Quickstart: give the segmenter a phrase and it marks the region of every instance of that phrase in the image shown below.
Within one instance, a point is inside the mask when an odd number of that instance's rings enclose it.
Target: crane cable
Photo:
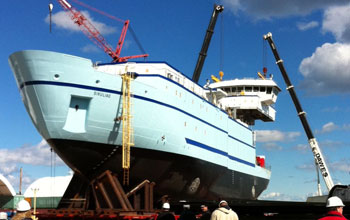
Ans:
[[[223,14],[221,14],[221,18],[219,19],[221,19],[220,30],[220,71],[223,71],[224,59],[224,48],[223,44],[224,40],[224,21],[223,23],[224,19]]]
[[[142,46],[135,33],[130,24],[129,23],[129,28],[130,32],[132,35],[136,43],[143,54],[146,54],[146,52]]]
[[[265,41],[263,37],[262,42],[263,40],[262,45],[263,43],[262,48],[262,59],[263,73],[265,78],[266,78],[267,70],[267,44],[266,39]]]

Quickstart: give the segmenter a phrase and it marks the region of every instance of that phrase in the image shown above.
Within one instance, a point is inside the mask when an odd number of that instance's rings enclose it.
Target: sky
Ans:
[[[297,0],[291,1],[269,0],[263,2],[252,0],[179,0],[175,1],[153,0],[136,0],[132,1],[110,0],[80,0],[85,3],[104,12],[124,20],[128,18],[138,40],[128,31],[121,55],[125,56],[141,54],[145,51],[149,54],[148,61],[165,61],[189,77],[192,75],[213,8],[214,3],[224,5],[224,11],[219,17],[199,82],[202,86],[211,75],[217,75],[221,69],[225,74],[224,79],[256,77],[265,65],[282,90],[274,107],[277,113],[275,122],[257,122],[253,128],[257,133],[257,155],[266,155],[266,162],[271,168],[272,174],[269,186],[258,199],[293,201],[305,201],[308,196],[315,195],[317,190],[317,175],[313,157],[306,136],[284,82],[268,45],[263,39],[264,34],[271,32],[280,55],[308,119],[310,125],[324,155],[335,184],[350,184],[350,92],[350,4],[348,0],[331,1],[327,0]],[[12,0],[3,2],[0,12],[0,26],[2,30],[0,37],[0,80],[2,84],[0,88],[0,174],[6,176],[18,193],[19,181],[19,169],[23,168],[23,192],[30,183],[41,177],[69,175],[70,170],[50,148],[34,127],[24,107],[12,72],[8,63],[8,58],[13,52],[29,49],[47,50],[66,53],[91,59],[94,62],[109,62],[110,58],[90,41],[70,20],[55,0]],[[74,2],[69,1],[86,16],[105,38],[112,48],[116,47],[122,27],[122,23],[88,9]],[[53,3],[52,24],[52,32],[50,32],[48,3]],[[322,191],[327,194],[327,189],[321,178]],[[137,41],[141,44],[143,50],[138,46]]]

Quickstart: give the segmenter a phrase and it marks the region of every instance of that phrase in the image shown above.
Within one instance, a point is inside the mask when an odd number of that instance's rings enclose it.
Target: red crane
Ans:
[[[84,15],[65,0],[57,0],[64,10],[70,14],[70,18],[74,21],[74,23],[78,25],[84,34],[89,38],[98,46],[105,51],[108,55],[112,57],[113,62],[125,62],[129,59],[148,57],[148,54],[137,55],[122,57],[120,55],[121,51],[125,38],[129,25],[129,20],[124,21],[124,25],[117,46],[116,51],[113,51],[112,47],[111,47],[100,33]]]

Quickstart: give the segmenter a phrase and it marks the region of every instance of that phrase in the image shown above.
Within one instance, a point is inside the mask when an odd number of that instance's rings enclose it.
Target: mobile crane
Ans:
[[[285,82],[287,86],[287,89],[292,99],[303,127],[307,136],[309,144],[313,153],[316,163],[322,175],[329,192],[334,186],[334,184],[323,156],[317,141],[313,134],[306,117],[306,113],[303,110],[300,103],[294,90],[294,86],[292,84],[290,80],[283,64],[283,60],[279,56],[276,46],[272,38],[272,34],[270,32],[263,36],[264,40],[267,40],[273,53],[276,60],[276,64],[277,64],[281,72]]]
[[[224,7],[221,5],[216,5],[215,3],[213,11],[207,30],[198,59],[196,65],[192,78],[192,80],[196,83],[198,83],[207,53],[208,48],[211,40],[212,35],[213,35],[218,15],[224,10]]]

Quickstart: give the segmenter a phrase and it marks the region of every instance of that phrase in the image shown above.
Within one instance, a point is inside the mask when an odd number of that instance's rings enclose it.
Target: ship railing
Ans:
[[[270,171],[271,171],[272,167],[271,165],[267,164],[266,163],[264,168]]]
[[[165,72],[164,76],[176,82],[181,85],[185,88],[196,94],[205,99],[207,99],[205,94],[205,90],[199,85],[195,83],[191,80],[181,74],[179,74],[176,72],[169,71],[169,69],[165,68],[164,67]]]

